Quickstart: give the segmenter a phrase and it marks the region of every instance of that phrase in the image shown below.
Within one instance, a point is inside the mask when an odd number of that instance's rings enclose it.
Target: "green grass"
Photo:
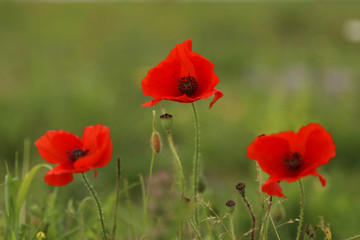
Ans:
[[[360,52],[359,43],[350,42],[342,33],[345,21],[359,18],[359,4],[354,2],[240,3],[180,3],[168,1],[159,3],[96,3],[78,4],[22,3],[0,2],[0,136],[0,191],[4,193],[7,162],[11,173],[15,171],[15,152],[19,152],[22,160],[24,138],[30,138],[29,169],[44,162],[39,156],[33,143],[49,129],[63,129],[80,135],[85,126],[101,123],[109,127],[114,144],[114,156],[109,165],[99,171],[98,180],[91,179],[105,206],[105,214],[110,225],[116,178],[116,155],[122,156],[122,171],[128,175],[129,184],[138,182],[138,174],[147,175],[151,157],[150,138],[152,130],[152,109],[160,113],[162,106],[175,117],[173,134],[187,178],[191,175],[194,135],[191,105],[165,101],[149,109],[140,106],[151,98],[143,96],[140,83],[148,70],[166,57],[171,48],[187,39],[193,39],[193,49],[213,62],[220,81],[217,87],[225,95],[208,111],[210,99],[197,102],[200,124],[202,169],[207,185],[204,195],[218,212],[224,213],[225,202],[230,199],[241,201],[234,187],[240,180],[247,183],[249,200],[256,203],[256,173],[253,161],[246,158],[246,148],[257,135],[292,129],[296,130],[310,122],[319,122],[332,134],[337,147],[337,156],[318,171],[328,179],[328,185],[323,189],[316,178],[303,179],[306,192],[305,223],[317,224],[320,216],[324,216],[325,224],[330,223],[333,239],[343,239],[358,234],[360,194],[355,183],[359,182],[360,161],[357,153],[360,134],[359,81],[360,77],[359,60]],[[60,232],[68,233],[78,227],[75,234],[96,236],[99,230],[92,204],[82,201],[88,194],[78,175],[70,185],[55,190],[42,182],[45,171],[40,169],[34,178],[26,198],[28,209],[26,220],[31,233],[35,233],[37,221],[56,221],[56,228],[51,225],[49,231],[54,236]],[[134,207],[133,217],[129,219],[124,197],[120,206],[119,233],[128,234],[128,223],[141,232],[142,210],[141,187],[137,186],[129,191]],[[287,220],[297,218],[299,209],[297,184],[284,184],[284,190],[289,199],[283,202]],[[243,233],[249,230],[250,222],[244,207],[240,204],[235,213],[237,230]],[[162,170],[172,171],[169,149],[165,143],[163,153],[156,158],[154,172]],[[296,223],[279,228],[281,239],[291,239],[296,231]],[[170,195],[158,205],[161,217],[169,206]],[[176,222],[169,221],[169,225],[164,234],[168,237],[176,232]],[[46,214],[48,204],[48,196],[54,196],[53,214]],[[85,213],[86,226],[77,223]],[[0,206],[5,206],[4,200],[0,197]],[[161,132],[164,141],[166,135]]]

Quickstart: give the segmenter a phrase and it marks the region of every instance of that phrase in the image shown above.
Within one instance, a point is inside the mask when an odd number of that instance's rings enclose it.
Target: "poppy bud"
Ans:
[[[153,150],[157,153],[159,154],[161,150],[162,144],[160,136],[158,132],[156,131],[152,133],[151,141]]]
[[[275,204],[272,209],[272,216],[274,220],[278,222],[284,219],[286,215],[285,209],[284,208],[280,202],[279,204]]]
[[[198,191],[199,193],[203,193],[205,191],[206,187],[206,183],[204,179],[204,178],[201,177],[198,182]]]
[[[169,114],[166,113],[160,116],[161,122],[162,125],[164,129],[168,132],[170,132],[172,128],[172,118],[173,116]]]
[[[245,196],[245,190],[246,186],[245,183],[238,183],[236,186],[236,188],[243,197]]]
[[[235,208],[236,202],[232,200],[230,200],[226,202],[226,206],[228,207],[230,215],[231,214],[234,212]]]

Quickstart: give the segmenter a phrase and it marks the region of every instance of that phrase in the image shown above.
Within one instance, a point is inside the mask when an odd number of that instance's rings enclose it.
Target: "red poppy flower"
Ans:
[[[148,107],[158,103],[162,100],[170,100],[179,102],[188,103],[207,98],[215,94],[214,98],[210,104],[210,109],[217,100],[223,96],[222,92],[213,88],[220,82],[217,76],[213,71],[215,65],[202,56],[192,51],[192,40],[187,40],[182,44],[177,44],[175,48],[171,50],[167,58],[159,63],[157,66],[149,70],[148,74],[142,81],[142,90],[146,96],[152,96],[154,99],[142,105]]]
[[[262,135],[256,138],[247,148],[248,158],[256,160],[262,169],[271,176],[262,187],[262,191],[270,195],[285,197],[278,183],[285,180],[289,182],[292,182],[309,175],[313,175],[318,177],[324,187],[327,181],[317,172],[316,168],[329,162],[329,160],[335,156],[335,145],[330,134],[319,124],[311,123],[300,129],[298,133],[291,131],[282,132],[278,134]]]
[[[94,126],[85,127],[81,138],[69,132],[63,130],[55,131],[49,131],[39,139],[35,143],[41,157],[51,164],[59,164],[51,170],[47,172],[44,178],[46,183],[55,186],[62,186],[72,181],[74,173],[82,173],[90,170],[90,169],[95,171],[95,179],[97,175],[96,168],[101,168],[108,164],[112,156],[112,142],[110,138],[110,132],[108,128],[99,124]]]

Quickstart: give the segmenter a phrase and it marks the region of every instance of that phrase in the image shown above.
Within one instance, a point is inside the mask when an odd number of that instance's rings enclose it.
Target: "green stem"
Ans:
[[[272,203],[272,196],[270,196],[269,199],[267,211],[264,217],[261,225],[260,234],[260,239],[266,240],[267,238],[268,227],[267,229],[268,224],[267,221],[270,214],[270,211]]]
[[[127,208],[129,216],[130,219],[128,219],[129,227],[131,235],[130,239],[135,239],[136,237],[136,233],[134,228],[132,224],[129,223],[132,221],[133,221],[133,210],[132,203],[130,197],[129,188],[130,190],[129,184],[127,179],[127,175],[124,175],[124,184],[125,196],[127,204]],[[141,183],[140,184],[141,186]]]
[[[184,177],[183,170],[180,159],[178,155],[174,146],[174,144],[172,138],[171,131],[167,131],[167,136],[171,151],[175,159],[177,167],[178,173],[178,177],[180,180],[180,187],[181,197],[181,201],[183,200],[185,191],[184,187],[185,183]]]
[[[280,237],[276,228],[275,224],[271,215],[269,216],[273,226],[275,232],[278,240],[280,240]]]
[[[300,209],[299,222],[297,236],[296,240],[299,240],[301,235],[302,230],[302,226],[304,215],[304,206],[305,198],[304,191],[302,186],[301,179],[299,179],[299,184],[301,197],[300,202]]]
[[[89,190],[96,203],[98,209],[99,215],[99,219],[102,227],[103,237],[104,240],[108,240],[107,234],[106,231],[104,222],[103,211],[99,200],[93,188],[89,183],[85,174],[83,173],[81,173],[83,180],[85,184]]]
[[[114,240],[116,235],[117,219],[117,215],[119,199],[120,191],[121,175],[121,171],[120,158],[118,155],[117,162],[117,176],[116,193],[116,197],[114,211],[114,220],[112,234],[112,239]]]
[[[194,224],[190,219],[187,219],[187,221],[193,229],[196,235],[198,240],[201,240],[202,238],[198,230]]]
[[[148,183],[146,189],[146,196],[144,206],[144,223],[146,226],[147,212],[148,208],[149,192],[149,186],[151,182],[153,166],[154,162],[155,155],[155,151],[153,148],[152,153],[152,157],[150,165],[149,176]]]
[[[233,213],[231,213],[230,216],[230,226],[231,232],[233,239],[236,239],[234,229],[233,217]]]
[[[193,165],[193,184],[192,188],[193,192],[193,197],[196,203],[197,188],[198,184],[198,174],[199,156],[199,152],[200,138],[199,125],[199,121],[197,111],[194,103],[192,101],[192,106],[195,122],[195,149]]]
[[[144,224],[146,227],[147,212],[148,208],[149,192],[149,186],[151,182],[153,168],[155,155],[155,150],[156,149],[152,148],[152,156],[150,165],[149,176],[148,183],[146,189],[146,196],[144,204]],[[153,135],[156,131],[156,113],[154,109],[153,112],[153,120],[152,125]]]

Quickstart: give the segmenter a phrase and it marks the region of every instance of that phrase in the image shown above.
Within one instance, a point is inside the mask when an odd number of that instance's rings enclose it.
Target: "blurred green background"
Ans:
[[[320,215],[330,224],[334,239],[343,239],[360,233],[359,157],[360,119],[359,95],[360,85],[360,4],[355,2],[226,2],[187,2],[166,1],[153,3],[18,3],[0,2],[0,177],[4,179],[5,161],[13,168],[16,150],[22,158],[24,137],[31,140],[31,166],[42,162],[33,143],[48,130],[62,129],[81,135],[84,126],[100,123],[110,128],[114,146],[113,162],[99,171],[99,178],[92,181],[103,197],[113,192],[115,185],[116,156],[121,155],[123,173],[128,174],[130,181],[137,181],[139,173],[147,175],[151,156],[150,140],[153,108],[160,115],[162,106],[174,117],[174,136],[184,167],[185,175],[190,176],[194,142],[194,131],[191,105],[164,101],[151,108],[145,108],[140,105],[151,99],[142,94],[141,83],[148,70],[164,59],[175,45],[189,39],[193,39],[193,50],[213,62],[220,81],[216,88],[225,94],[209,111],[210,98],[196,103],[201,123],[201,152],[202,170],[207,182],[208,199],[221,210],[228,199],[240,200],[234,186],[240,181],[248,183],[249,198],[256,202],[255,163],[246,157],[246,148],[258,134],[297,129],[311,122],[320,122],[332,135],[337,147],[337,156],[318,171],[328,180],[328,185],[323,189],[318,179],[311,177],[304,179],[307,194],[306,199],[305,223],[318,224]],[[283,189],[288,198],[283,204],[287,212],[286,220],[298,217],[298,184],[283,183]],[[65,200],[69,198],[80,199],[87,193],[77,175],[72,183],[59,189],[61,198]],[[53,190],[38,175],[30,198],[35,202]],[[166,141],[164,141],[164,151],[156,157],[155,170],[171,170],[172,164]],[[278,229],[284,238],[290,240],[297,228],[295,224]],[[246,232],[249,228],[248,215],[242,207],[241,231]],[[140,190],[134,190],[135,199]]]

